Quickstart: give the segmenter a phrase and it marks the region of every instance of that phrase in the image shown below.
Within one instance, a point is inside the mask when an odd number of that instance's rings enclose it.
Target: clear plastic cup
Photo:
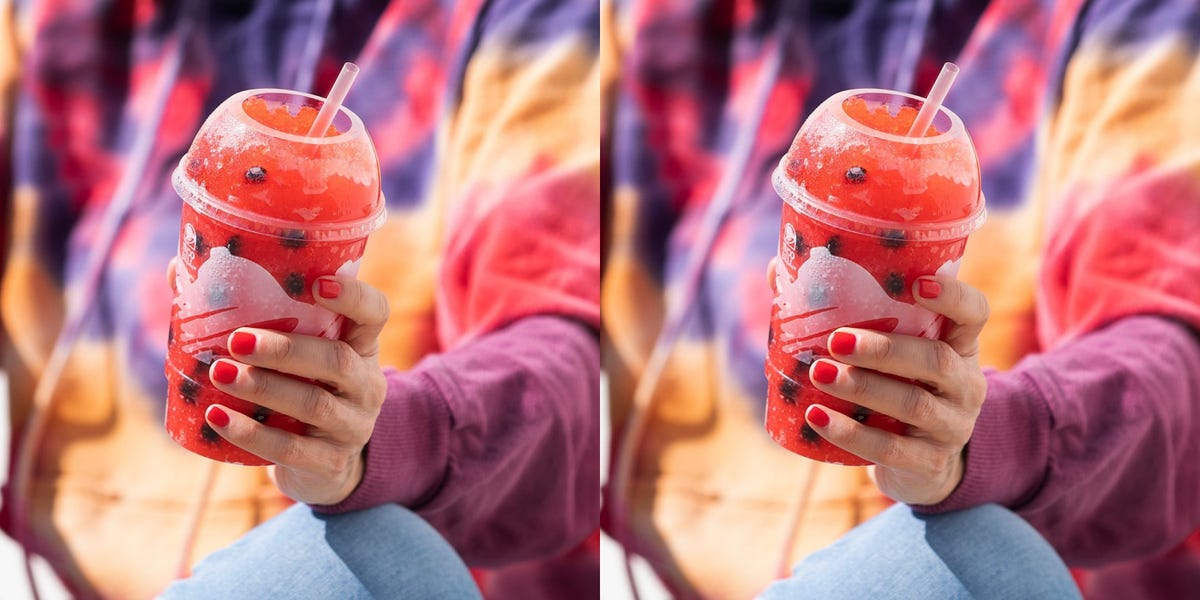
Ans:
[[[203,418],[208,405],[220,403],[268,425],[300,433],[307,427],[295,419],[220,392],[209,381],[209,368],[214,360],[227,355],[227,338],[233,330],[245,325],[336,339],[341,333],[341,317],[315,304],[311,291],[317,277],[336,274],[355,277],[369,234],[379,227],[386,217],[379,182],[379,166],[374,147],[359,117],[341,106],[323,137],[305,136],[324,100],[317,96],[288,90],[258,89],[239,92],[225,101],[208,118],[172,176],[173,186],[184,201],[165,375],[169,383],[165,426],[174,440],[191,451],[219,461],[249,465],[266,465],[270,462],[225,442]]]
[[[870,463],[829,443],[807,425],[804,415],[809,405],[819,403],[868,425],[902,433],[907,425],[892,418],[823,393],[812,386],[807,372],[814,359],[829,355],[825,340],[836,328],[849,326],[934,338],[941,334],[941,317],[914,304],[911,290],[917,277],[936,274],[955,276],[969,235],[983,223],[986,214],[979,184],[979,166],[974,147],[959,117],[941,106],[923,138],[906,136],[923,101],[918,96],[880,89],[847,90],[829,98],[807,119],[772,176],[775,188],[783,200],[776,280],[765,370],[769,385],[765,427],[776,442],[793,452],[824,462],[863,466]]]

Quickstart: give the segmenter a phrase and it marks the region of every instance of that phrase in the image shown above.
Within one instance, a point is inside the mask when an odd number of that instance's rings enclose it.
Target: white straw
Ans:
[[[308,137],[322,137],[340,108],[359,71],[358,66],[350,62],[346,62],[332,87],[328,96],[325,100],[322,107],[307,134]]]
[[[907,134],[908,137],[923,137],[925,133],[943,102],[959,72],[959,67],[951,62],[945,63],[930,92]]]

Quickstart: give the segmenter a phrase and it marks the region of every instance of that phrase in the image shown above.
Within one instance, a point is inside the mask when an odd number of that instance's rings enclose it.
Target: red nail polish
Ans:
[[[229,348],[232,353],[239,355],[249,355],[253,353],[256,345],[256,339],[255,335],[245,332],[235,332],[231,337],[229,344]]]
[[[230,417],[223,409],[216,405],[210,405],[206,413],[207,420],[213,427],[224,428],[230,423]]]
[[[335,299],[339,297],[341,290],[341,286],[339,282],[329,279],[320,279],[318,282],[318,292],[320,296],[326,299]]]
[[[212,378],[216,381],[223,384],[232,384],[236,379],[238,375],[239,369],[231,363],[224,361],[217,361],[212,370]]]
[[[849,355],[853,353],[856,342],[856,336],[850,333],[844,332],[835,332],[830,340],[829,347],[832,353],[839,355]]]
[[[823,361],[818,361],[815,365],[812,372],[812,377],[816,382],[824,384],[831,384],[836,380],[839,368],[831,363]]]
[[[928,279],[920,279],[918,283],[918,291],[920,296],[927,299],[936,299],[940,295],[941,289],[941,285],[936,281]]]
[[[822,428],[828,426],[830,419],[829,415],[819,407],[815,405],[811,405],[806,412],[806,418],[811,425]]]

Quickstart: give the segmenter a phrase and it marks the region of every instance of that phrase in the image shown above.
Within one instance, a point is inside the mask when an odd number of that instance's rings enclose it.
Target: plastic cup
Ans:
[[[243,325],[336,339],[341,333],[341,317],[315,304],[311,292],[316,278],[335,274],[355,277],[369,234],[382,224],[386,213],[379,183],[379,166],[374,147],[359,117],[340,106],[324,136],[306,136],[324,100],[317,96],[288,90],[258,89],[236,93],[210,114],[171,179],[183,202],[175,286],[165,373],[169,384],[165,427],[174,440],[188,450],[219,461],[249,465],[267,465],[269,461],[229,444],[207,425],[203,416],[209,404],[220,403],[267,425],[301,434],[307,425],[295,419],[218,391],[207,376],[213,360],[227,355],[227,336]]]
[[[979,166],[974,147],[959,117],[940,106],[924,136],[906,136],[922,104],[921,97],[888,90],[856,89],[832,95],[807,119],[773,175],[773,185],[783,200],[776,279],[765,370],[769,386],[765,421],[768,434],[784,448],[818,461],[861,466],[870,462],[830,444],[805,423],[805,410],[817,402],[867,425],[899,433],[908,426],[892,418],[823,393],[811,384],[808,373],[813,360],[829,354],[825,341],[836,328],[849,326],[934,338],[941,336],[941,317],[914,304],[911,288],[918,277],[936,274],[955,276],[970,233],[982,224],[986,215],[979,185]]]

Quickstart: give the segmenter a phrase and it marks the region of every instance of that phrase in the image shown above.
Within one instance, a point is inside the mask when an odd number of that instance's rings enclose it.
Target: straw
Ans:
[[[346,62],[332,87],[328,96],[325,100],[322,107],[307,134],[308,137],[323,137],[325,133],[343,102],[359,71],[359,67],[353,63]]]
[[[959,72],[959,67],[951,62],[945,63],[930,92],[907,134],[908,137],[923,137],[925,133],[943,102]]]

